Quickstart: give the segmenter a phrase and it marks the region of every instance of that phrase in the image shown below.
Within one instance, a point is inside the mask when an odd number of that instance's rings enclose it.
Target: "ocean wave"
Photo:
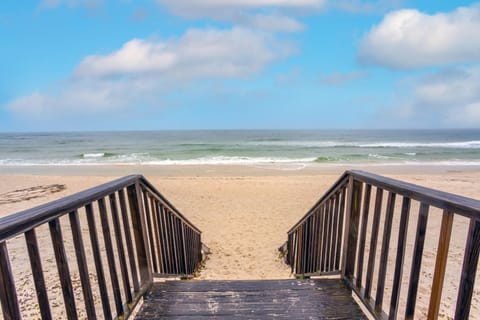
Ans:
[[[445,148],[476,149],[480,148],[480,141],[465,141],[463,142],[438,142],[432,143],[410,142],[383,142],[364,144],[359,144],[358,147],[369,148],[386,148],[390,147],[397,148],[415,148],[419,147],[436,148]]]
[[[262,141],[248,142],[244,144],[252,146],[266,146],[289,147],[323,148],[355,147],[362,148],[416,148],[420,147],[427,148],[448,148],[471,149],[480,149],[480,140],[476,140],[472,141],[442,142],[394,142],[384,142],[366,143],[351,141],[352,142],[340,141]]]

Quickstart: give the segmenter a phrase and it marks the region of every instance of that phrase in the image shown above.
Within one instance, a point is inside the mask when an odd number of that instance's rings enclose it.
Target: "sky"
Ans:
[[[352,0],[174,0],[2,0],[0,7],[0,132],[128,130],[251,129],[467,128],[480,128],[480,2],[462,1]]]

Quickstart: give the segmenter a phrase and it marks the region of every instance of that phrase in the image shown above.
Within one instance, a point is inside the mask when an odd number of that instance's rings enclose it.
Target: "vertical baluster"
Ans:
[[[325,263],[324,266],[326,272],[331,271],[330,269],[329,271],[329,259],[331,248],[331,236],[332,232],[331,228],[332,222],[332,207],[333,205],[331,199],[327,200],[326,218],[327,216],[325,228],[326,234],[326,248],[324,256]]]
[[[77,262],[82,288],[84,299],[85,306],[88,319],[96,319],[96,314],[93,297],[90,281],[87,261],[86,261],[84,244],[83,242],[81,229],[77,210],[75,210],[69,213],[69,217],[72,234],[76,255]]]
[[[167,222],[167,223],[169,231],[169,240],[171,251],[172,267],[172,271],[173,275],[178,273],[178,268],[177,253],[175,239],[175,233],[173,220],[173,216],[172,212],[168,209]]]
[[[390,307],[389,315],[389,319],[396,319],[399,300],[400,291],[402,279],[403,266],[406,243],[407,233],[409,220],[410,210],[410,206],[411,202],[410,198],[404,196],[403,199],[401,215],[397,245],[397,251],[395,269],[394,273],[393,284]]]
[[[370,204],[371,188],[371,184],[366,184],[365,189],[363,204],[362,219],[359,241],[359,245],[357,259],[358,263],[357,264],[357,273],[356,286],[361,289],[363,273],[363,269],[365,250],[366,235],[367,231],[368,219]]]
[[[312,218],[313,220],[313,238],[312,259],[312,272],[316,273],[318,270],[317,265],[318,267],[318,260],[319,258],[317,254],[318,250],[319,243],[318,239],[319,229],[318,223],[319,225],[318,212],[318,208],[315,208],[313,212]]]
[[[310,228],[311,222],[309,216],[304,223],[305,225],[305,253],[304,257],[305,261],[305,268],[303,273],[309,273],[310,271],[310,251],[311,243],[310,239],[311,235]]]
[[[382,245],[379,266],[379,270],[377,288],[375,303],[375,309],[377,312],[381,312],[383,303],[385,284],[386,273],[387,269],[388,255],[390,243],[391,230],[394,211],[395,205],[395,200],[396,194],[390,191],[388,199],[386,214],[384,224]]]
[[[336,245],[337,249],[335,260],[335,270],[339,270],[340,266],[340,259],[342,250],[341,243],[342,245],[343,224],[344,220],[345,202],[345,198],[346,190],[343,186],[340,197],[339,212],[337,231],[338,236],[337,237],[337,241]]]
[[[157,261],[155,250],[155,246],[152,228],[151,214],[148,200],[149,196],[145,191],[143,188],[142,196],[144,203],[145,214],[146,220],[146,226],[147,232],[146,236],[148,239],[150,247],[150,250],[152,265],[154,272],[158,272]]]
[[[332,231],[332,247],[330,261],[330,268],[333,272],[334,271],[338,270],[336,266],[335,267],[337,254],[339,252],[339,248],[337,247],[338,241],[337,239],[338,235],[338,231],[337,233],[338,228],[339,204],[339,193],[335,193],[334,198],[333,220]]]
[[[167,274],[170,273],[170,267],[169,263],[170,263],[168,243],[167,236],[167,229],[165,223],[165,210],[162,204],[159,204],[159,210],[158,223],[160,231],[160,238],[162,258],[163,266],[162,264],[163,273]]]
[[[301,225],[298,227],[298,231],[297,236],[298,237],[297,242],[297,259],[296,268],[297,266],[296,274],[300,274],[302,269],[303,248],[303,225]]]
[[[151,197],[150,198],[150,205],[152,213],[153,234],[155,245],[156,250],[157,248],[158,268],[155,272],[161,273],[162,265],[162,253],[159,236],[158,217],[158,210],[157,201],[153,196]]]
[[[318,268],[320,272],[324,272],[324,266],[323,268],[324,262],[323,255],[325,248],[324,250],[325,242],[325,233],[326,235],[325,226],[325,204],[320,205],[320,230],[319,239],[320,239],[318,251],[319,260],[319,264]]]
[[[410,280],[408,292],[405,319],[413,319],[415,311],[415,308],[417,292],[422,259],[425,236],[428,218],[428,214],[429,208],[428,204],[421,203],[419,212],[415,242],[414,253],[413,257],[411,270],[410,275]]]
[[[43,320],[52,319],[49,302],[47,291],[45,285],[45,283],[38,244],[34,228],[30,230],[25,232],[25,237],[31,268],[37,295],[39,307],[41,314]]]
[[[97,280],[99,287],[104,317],[106,319],[110,319],[112,318],[108,295],[102,263],[99,246],[96,226],[95,223],[92,204],[87,204],[85,207],[90,237],[95,264],[96,271],[97,275]]]
[[[132,278],[133,284],[134,292],[139,292],[139,283],[137,271],[137,267],[135,261],[132,238],[131,233],[125,197],[124,191],[123,189],[118,191],[118,193],[120,204],[121,214],[126,243],[129,260],[130,270]]]
[[[56,219],[49,222],[49,225],[53,248],[54,250],[56,261],[59,277],[62,288],[63,297],[67,316],[69,320],[77,319],[77,315],[75,302],[67,258],[64,246],[60,223],[59,219]]]
[[[360,215],[360,209],[362,193],[362,183],[354,180],[354,179],[351,175],[349,178],[347,202],[347,206],[345,224],[344,256],[343,271],[343,277],[352,278],[354,274],[358,234]]]
[[[121,230],[118,215],[118,211],[115,193],[109,194],[111,212],[112,216],[112,220],[115,233],[115,237],[120,267],[123,286],[124,292],[126,299],[127,304],[132,303],[133,299],[130,289],[130,284],[127,267],[124,248],[122,238]]]
[[[175,215],[175,227],[176,233],[175,231],[177,243],[177,254],[179,262],[178,274],[184,274],[183,268],[184,266],[184,261],[182,237],[181,224],[181,220],[177,217]]]
[[[153,280],[150,265],[151,265],[148,253],[148,242],[146,239],[146,229],[142,204],[141,200],[142,196],[139,184],[137,183],[134,185],[127,187],[127,191],[130,208],[132,226],[133,230],[136,247],[137,257],[139,268],[140,277],[143,284],[151,283]]]
[[[100,219],[102,227],[102,231],[103,235],[107,258],[109,268],[110,278],[112,285],[113,293],[117,312],[117,316],[123,315],[123,306],[118,278],[117,272],[115,266],[115,262],[112,243],[110,230],[109,226],[105,202],[104,198],[98,199],[98,204],[100,215]]]
[[[439,238],[437,252],[434,275],[433,277],[431,294],[429,307],[428,318],[430,320],[437,319],[439,311],[446,268],[451,235],[454,217],[454,213],[444,210],[442,218],[440,235]]]
[[[297,230],[296,230],[292,232],[292,241],[291,249],[292,251],[290,267],[291,265],[291,273],[297,273],[295,272],[297,257],[297,240],[296,242],[297,235]]]
[[[468,319],[470,311],[472,295],[473,294],[475,278],[477,270],[480,248],[480,220],[474,218],[470,218],[470,222],[462,269],[460,284],[458,291],[457,301],[455,315],[455,320]]]
[[[331,270],[328,270],[328,258],[330,250],[330,236],[331,232],[330,228],[331,222],[331,210],[332,206],[330,200],[327,200],[325,204],[325,234],[324,243],[323,250],[324,248],[323,255],[323,270],[327,272]]]
[[[5,241],[0,243],[0,300],[2,307],[3,315],[5,319],[20,319],[21,316],[20,313],[17,296],[15,284],[13,277],[11,266]]]
[[[372,224],[372,228],[370,242],[370,248],[368,261],[367,268],[365,290],[365,298],[369,300],[371,293],[371,289],[375,260],[377,244],[379,228],[381,212],[383,197],[383,189],[377,187],[376,194],[374,213]]]
[[[182,241],[183,247],[182,245],[183,251],[183,269],[184,267],[183,273],[185,274],[189,274],[188,270],[187,249],[186,243],[185,226],[182,220],[181,222],[181,235]]]
[[[157,203],[157,213],[156,217],[158,229],[158,235],[159,239],[158,240],[161,258],[161,273],[165,273],[164,274],[168,273],[167,256],[167,248],[165,238],[165,231],[163,223],[163,206],[159,203]]]

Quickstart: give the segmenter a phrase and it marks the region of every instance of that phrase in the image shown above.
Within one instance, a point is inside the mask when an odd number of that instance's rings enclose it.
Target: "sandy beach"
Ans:
[[[198,279],[280,279],[291,278],[290,270],[279,256],[278,249],[286,240],[286,232],[338,178],[346,167],[311,167],[300,169],[294,168],[231,166],[173,167],[120,166],[112,167],[53,167],[2,168],[0,175],[0,215],[3,216],[74,193],[134,172],[143,174],[168,199],[202,231],[202,239],[212,252]],[[480,168],[470,167],[380,167],[365,167],[364,169],[391,177],[441,190],[479,199],[480,191],[478,184],[480,177]],[[436,246],[441,215],[432,212],[429,222],[429,231],[434,236],[426,245],[423,274],[425,286],[420,288],[419,295],[427,294],[419,299],[418,315],[423,314],[428,298],[428,282],[432,277]],[[460,254],[465,243],[465,221],[457,221],[452,239],[450,259],[455,260],[448,266],[458,272],[462,258]],[[447,274],[441,312],[444,317],[453,309],[456,296],[457,273]],[[29,266],[25,252],[9,243],[13,248],[10,253],[16,276],[21,278],[28,274]],[[480,315],[479,291],[475,290],[471,316]],[[27,290],[18,290],[25,295],[19,302],[25,304],[34,293]],[[408,275],[411,258],[407,258],[404,274]],[[34,308],[25,308],[25,315],[35,315]],[[391,245],[390,256],[394,259],[395,245]],[[407,245],[407,257],[413,248]],[[412,215],[411,221],[416,222],[416,217]],[[57,300],[61,305],[61,298],[59,294]],[[393,269],[388,269],[388,273],[393,273]],[[415,235],[413,230],[408,237]]]

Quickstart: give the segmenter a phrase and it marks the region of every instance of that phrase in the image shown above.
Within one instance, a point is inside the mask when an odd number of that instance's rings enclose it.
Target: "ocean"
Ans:
[[[449,165],[480,165],[480,128],[469,130],[250,130],[174,131],[104,132],[38,133],[0,133],[0,166],[71,165],[104,165],[127,164],[170,165],[204,165],[233,164],[238,165],[267,164],[338,165],[359,164],[406,165],[410,164]]]

